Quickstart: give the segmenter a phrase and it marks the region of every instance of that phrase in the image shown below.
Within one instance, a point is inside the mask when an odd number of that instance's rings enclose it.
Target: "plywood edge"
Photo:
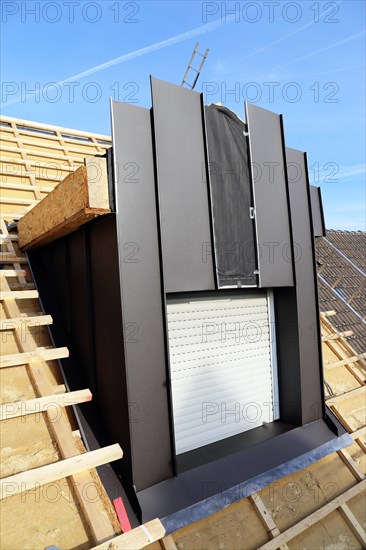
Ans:
[[[110,213],[111,210],[91,209],[83,207],[72,215],[67,221],[64,220],[45,233],[42,234],[27,244],[20,244],[24,250],[30,250],[49,243],[70,233],[76,230],[96,217],[105,214]],[[24,219],[23,217],[19,223]]]
[[[85,159],[85,164],[69,175],[48,195],[31,210],[22,217],[18,224],[19,245],[22,249],[27,250],[46,244],[75,230],[95,217],[109,213],[109,196],[106,160],[102,158]]]
[[[105,210],[109,210],[109,194],[108,185],[107,164],[105,158],[91,157],[85,159],[85,163],[87,174],[88,203],[87,205],[90,209]]]

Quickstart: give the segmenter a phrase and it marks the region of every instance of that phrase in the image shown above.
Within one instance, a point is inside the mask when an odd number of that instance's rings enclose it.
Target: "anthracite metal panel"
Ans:
[[[165,292],[174,292],[210,290],[216,289],[213,265],[213,248],[211,236],[208,189],[207,185],[201,98],[198,93],[169,83],[152,78],[151,83],[152,90],[154,129],[160,216]]]
[[[313,225],[314,233],[314,237],[326,237],[326,232],[322,202],[321,191],[320,187],[315,186],[311,185],[310,190],[311,206]]]
[[[259,287],[276,287],[293,286],[294,282],[293,272],[291,228],[288,201],[288,191],[282,122],[281,116],[252,104],[246,103],[245,105],[249,136],[249,145],[251,160],[251,167],[254,195],[255,217],[258,253],[259,275]]]
[[[305,153],[286,147],[289,178],[289,190],[294,246],[294,253],[296,277],[296,294],[299,340],[299,360],[302,408],[302,423],[310,422],[322,417],[324,409],[322,389],[323,385],[321,348],[319,344],[320,340],[319,314],[317,304],[316,272],[309,189],[307,177],[307,167]]]
[[[87,238],[87,231],[85,227],[82,227],[66,240],[68,252],[68,269],[70,281],[73,281],[69,288],[70,298],[70,334],[72,335],[73,349],[77,356],[80,366],[84,371],[88,386],[94,395],[96,394],[94,350],[93,348],[95,340],[93,332],[92,321],[90,312],[92,306],[90,298],[90,285],[88,269],[88,257],[86,244]]]
[[[172,475],[172,444],[168,396],[163,316],[161,275],[152,140],[150,111],[140,107],[112,101],[112,116],[117,214],[117,231],[118,235],[126,372],[130,410],[130,426],[132,447],[134,483],[138,491]]]
[[[121,469],[125,480],[133,484],[131,459],[132,435],[129,423],[129,415],[128,404],[129,398],[126,380],[126,363],[124,357],[123,339],[121,333],[122,317],[119,288],[120,284],[116,222],[116,217],[112,216],[102,217],[94,223],[87,225],[86,245],[87,249],[87,279],[90,290],[89,307],[89,313],[93,335],[93,341],[88,343],[93,345],[94,361],[94,375],[97,392],[97,403],[99,407],[110,438],[120,444],[125,454],[125,460],[121,462]]]
[[[94,426],[97,413],[104,444],[118,442],[123,446],[124,458],[119,466],[126,484],[132,484],[128,405],[125,376],[123,340],[121,333],[122,323],[117,242],[116,237],[116,223],[114,215],[107,215],[90,222],[71,234],[38,248],[30,253],[31,264],[48,312],[53,316],[54,320],[51,330],[57,346],[66,345],[70,351],[70,358],[61,361],[71,390],[75,390],[89,387],[93,394],[93,402],[85,408],[85,418]],[[116,402],[121,409],[116,415]]]
[[[279,287],[274,290],[276,329],[276,342],[279,370],[280,419],[285,422],[300,425],[302,424],[301,389],[298,319],[297,313],[296,292],[296,287]]]
[[[274,288],[276,315],[281,415],[278,421],[183,454],[176,461],[172,431],[169,376],[167,366],[165,323],[165,290],[174,291],[180,299],[183,291],[203,295],[214,289],[214,257],[207,254],[207,262],[202,261],[202,239],[207,236],[207,253],[212,245],[205,145],[201,96],[154,80],[156,129],[152,132],[152,111],[126,104],[112,103],[115,164],[116,215],[103,216],[71,234],[30,253],[35,274],[48,310],[56,319],[52,327],[57,345],[70,346],[71,358],[62,362],[72,390],[86,386],[80,379],[82,371],[95,388],[94,401],[85,407],[85,420],[94,429],[98,425],[98,441],[120,442],[126,454],[118,468],[137,513],[142,509],[144,519],[163,515],[202,500],[205,484],[217,483],[212,491],[217,493],[330,440],[339,429],[325,416],[322,389],[321,358],[314,246],[306,155],[290,149],[286,153],[292,185],[288,188],[281,117],[253,107],[248,109],[253,152],[267,170],[268,178],[254,182],[257,204],[257,231],[265,246],[261,253],[262,283]],[[271,182],[271,167],[283,170],[283,177]],[[164,288],[161,256],[168,265],[164,275],[169,288]],[[294,164],[301,167],[299,180],[293,173]],[[159,175],[159,198],[154,175]],[[198,241],[200,264],[195,263]],[[286,268],[277,261],[277,250]],[[201,177],[197,181],[198,163]],[[164,157],[166,148],[171,158]]]
[[[233,112],[226,108],[214,105],[208,105],[205,109],[209,171],[209,178],[212,201],[213,227],[216,263],[219,287],[226,286],[257,286],[257,276],[253,273],[257,270],[254,233],[254,221],[251,217],[250,209],[253,205],[251,183],[249,171],[248,144],[248,139],[244,134],[246,126]]]
[[[121,475],[130,499],[135,499],[132,488],[131,459],[128,410],[121,331],[122,326],[119,281],[118,252],[116,244],[116,224],[114,215],[108,215],[96,219],[71,234],[31,251],[29,255],[32,271],[46,311],[52,315],[54,321],[50,328],[55,345],[69,347],[70,357],[61,361],[69,390],[77,390],[88,387],[92,390],[93,398],[91,402],[76,407],[84,439],[91,450],[117,442],[123,446],[124,458],[113,465]],[[102,467],[97,469],[104,483],[109,481],[106,477],[106,468]],[[120,488],[112,487],[111,499],[120,494]],[[116,415],[116,402],[119,408]]]

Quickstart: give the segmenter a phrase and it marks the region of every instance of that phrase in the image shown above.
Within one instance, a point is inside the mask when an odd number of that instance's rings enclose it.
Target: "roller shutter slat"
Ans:
[[[173,403],[173,411],[176,447],[178,454],[224,439],[273,421],[279,416],[273,402],[278,389],[273,387],[270,335],[275,332],[269,325],[268,299],[264,293],[246,292],[231,297],[212,299],[199,298],[182,300],[168,300],[167,309],[170,361]],[[211,323],[218,332],[202,334],[203,323]]]

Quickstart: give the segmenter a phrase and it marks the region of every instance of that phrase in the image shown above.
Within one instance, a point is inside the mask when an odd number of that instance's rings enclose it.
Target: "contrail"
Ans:
[[[174,36],[159,42],[133,51],[93,67],[77,74],[69,77],[58,82],[55,84],[60,86],[66,83],[84,78],[91,75],[114,66],[137,58],[159,50],[191,39],[213,31],[220,27],[223,23],[221,18],[210,23],[208,23],[185,32]],[[12,100],[3,104],[3,107],[21,102],[21,95]],[[227,18],[225,24],[232,23],[235,19],[236,14],[233,14]],[[46,87],[43,87],[38,96],[41,94]]]
[[[298,58],[280,66],[276,69],[278,70],[308,58],[328,50],[362,36],[365,35],[366,29],[358,33],[349,36],[341,40],[319,49],[313,51]]]
[[[185,41],[212,31],[222,25],[222,20],[216,20],[211,23],[195,28],[157,43],[134,51],[111,60],[91,68],[85,71],[61,81],[60,84],[76,79],[80,79],[108,68],[115,65],[129,61],[136,58],[176,44]],[[227,19],[229,23],[235,19],[232,17]]]
[[[292,36],[301,32],[307,28],[311,26],[325,17],[330,13],[333,12],[334,4],[327,10],[326,10],[319,16],[318,21],[313,20],[283,36],[270,43],[269,43],[253,52],[245,57],[244,57],[243,61],[247,60],[266,51],[273,46],[285,40],[286,40]],[[337,5],[341,4],[343,0],[339,0],[339,1],[334,3]]]

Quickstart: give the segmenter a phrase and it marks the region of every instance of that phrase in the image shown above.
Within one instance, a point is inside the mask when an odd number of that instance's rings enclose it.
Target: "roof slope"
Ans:
[[[84,158],[97,155],[103,155],[106,149],[111,146],[111,137],[53,126],[2,116],[0,120],[0,146],[1,160],[0,169],[1,173],[0,188],[1,192],[0,205],[1,217],[7,221],[18,219],[58,185],[69,173],[73,172],[84,163]]]
[[[316,250],[318,267],[319,299],[320,311],[334,310],[337,314],[332,317],[332,324],[340,331],[352,330],[353,334],[347,338],[358,353],[363,353],[366,349],[366,232],[333,231],[329,230],[326,237],[316,239]]]
[[[360,548],[366,546],[361,529],[366,527],[364,515],[364,502],[366,465],[365,420],[365,372],[361,362],[344,359],[356,354],[330,324],[327,316],[322,315],[323,348],[328,404],[351,433],[354,443],[346,449],[325,457],[305,469],[283,478],[248,498],[239,493],[238,502],[209,517],[175,533],[164,542],[154,544],[153,548],[199,548],[257,548],[264,544],[269,548]],[[8,221],[19,218],[72,171],[82,164],[84,157],[102,154],[111,144],[110,138],[36,123],[3,117],[0,124],[2,162],[1,199],[2,219]],[[365,351],[365,326],[360,318],[365,314],[364,278],[350,266],[349,260],[365,273],[362,254],[365,246],[365,234],[330,231],[326,239],[316,239],[319,267],[325,266],[319,276],[320,307],[322,311],[335,310],[339,313],[328,318],[341,331],[353,330],[354,334],[349,340],[359,354]],[[89,548],[93,544],[90,529],[74,492],[67,499],[62,492],[62,499],[53,504],[54,516],[44,501],[34,503],[34,492],[17,511],[9,505],[5,513],[9,528],[2,535],[8,538],[10,547],[40,548],[51,542],[66,548]],[[44,431],[42,436],[30,429],[33,415],[27,415],[26,431],[10,430],[15,445],[3,444],[5,475],[59,460],[59,450],[50,436],[45,422],[37,423],[36,428]],[[30,399],[39,394],[29,378],[25,364],[2,370],[2,403]],[[33,289],[33,282],[14,236],[3,249],[3,266],[18,272],[9,278],[9,291]],[[44,315],[38,300],[21,300],[23,317]],[[56,392],[65,391],[57,365],[52,363],[46,371]],[[20,350],[12,335],[13,327],[9,333],[3,353],[13,354]],[[331,286],[342,289],[346,294],[355,293],[354,312]],[[38,346],[53,346],[42,327],[37,327]],[[15,458],[17,446],[25,447],[29,438],[32,452]],[[102,504],[114,525],[113,511],[107,498]],[[3,430],[20,423],[20,418],[5,420]],[[19,273],[20,263],[26,270],[25,277]],[[348,276],[337,282],[339,271]],[[2,321],[10,317],[1,308]],[[18,459],[32,461],[22,466]],[[75,434],[78,444],[82,444],[79,435]],[[0,231],[7,233],[3,223]],[[329,243],[333,244],[342,254],[336,251]],[[11,498],[21,501],[19,495]],[[120,548],[117,542],[113,547]]]

